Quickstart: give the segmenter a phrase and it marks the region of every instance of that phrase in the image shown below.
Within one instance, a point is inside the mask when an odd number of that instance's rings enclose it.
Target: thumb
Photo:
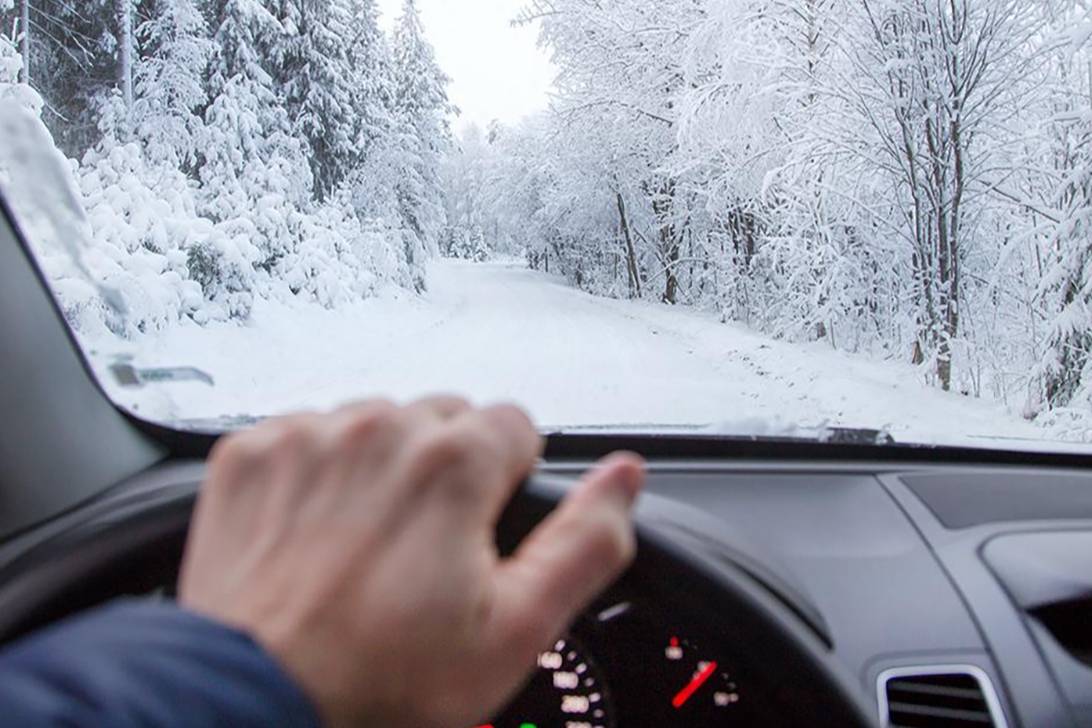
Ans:
[[[564,500],[560,506],[531,533],[511,558],[501,564],[497,574],[497,633],[506,635],[518,652],[534,652],[553,639],[605,588],[630,564],[637,550],[631,511],[645,480],[643,459],[633,454],[617,453],[600,462]]]

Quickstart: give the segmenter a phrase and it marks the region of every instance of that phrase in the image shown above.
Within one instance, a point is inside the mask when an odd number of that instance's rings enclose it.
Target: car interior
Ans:
[[[570,481],[598,457],[621,447],[641,453],[649,462],[649,488],[638,509],[639,548],[636,564],[545,653],[530,684],[501,716],[482,716],[488,726],[866,726],[1092,726],[1092,481],[1085,456],[834,442],[708,437],[691,434],[597,435],[551,434],[542,464],[498,525],[498,544],[508,550],[554,506]],[[172,594],[191,512],[216,433],[181,432],[140,420],[115,406],[100,388],[6,206],[0,225],[0,404],[5,417],[0,438],[0,635],[5,644],[38,628],[115,598],[168,599]]]

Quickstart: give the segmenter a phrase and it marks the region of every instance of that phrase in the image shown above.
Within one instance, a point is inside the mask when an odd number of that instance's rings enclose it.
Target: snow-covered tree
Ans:
[[[211,102],[204,116],[207,131],[205,157],[201,170],[203,212],[218,222],[230,222],[237,229],[233,236],[245,240],[260,251],[253,264],[268,271],[296,247],[295,223],[311,197],[312,179],[304,147],[293,133],[292,125],[274,90],[274,80],[264,66],[261,51],[268,38],[280,32],[279,21],[254,0],[219,0],[216,5],[214,39],[219,46],[210,71]]]
[[[132,115],[136,135],[143,144],[146,157],[152,162],[188,172],[195,169],[205,141],[202,114],[208,102],[205,79],[208,63],[215,49],[199,6],[194,0],[153,0],[147,17],[136,30],[142,57],[135,71],[135,98]]]
[[[270,36],[268,56],[272,72],[296,137],[305,142],[317,199],[325,200],[345,178],[356,160],[354,95],[359,92],[354,86],[347,42],[352,17],[346,0],[281,0],[276,12],[282,31]]]
[[[1043,233],[1036,252],[1043,273],[1035,296],[1045,312],[1045,335],[1036,372],[1038,383],[1030,409],[1035,413],[1047,408],[1092,405],[1092,76],[1092,46],[1082,29],[1088,21],[1087,10],[1073,5],[1054,19],[1054,27],[1071,41],[1056,50],[1051,58],[1056,71],[1045,98],[1040,132],[1041,146],[1033,150],[1034,156],[1025,167],[1035,172],[1022,192],[1030,203],[1028,213],[1041,220]]]
[[[400,173],[397,190],[399,207],[405,225],[404,240],[407,257],[412,265],[420,265],[425,257],[436,252],[439,235],[444,225],[443,191],[440,176],[441,162],[451,143],[449,119],[454,110],[448,98],[446,88],[449,80],[436,61],[434,51],[426,36],[417,5],[416,0],[405,0],[395,29],[393,41],[393,73],[395,94],[396,146],[398,153],[397,167]]]
[[[347,182],[352,204],[360,217],[371,220],[376,224],[398,228],[400,215],[396,191],[399,174],[400,153],[397,134],[398,122],[395,111],[395,94],[391,50],[388,38],[379,25],[379,15],[375,0],[351,0],[352,19],[346,29],[345,45],[348,50],[350,80],[353,90],[353,130],[355,167],[350,173]]]
[[[0,84],[12,84],[21,80],[24,65],[23,58],[12,39],[0,31]],[[14,0],[0,0],[0,12],[11,12],[14,7]],[[26,27],[23,19],[30,14],[24,15],[21,9],[20,14],[20,27]],[[29,45],[29,36],[26,41]]]
[[[344,36],[342,43],[346,49],[348,66],[347,77],[352,94],[353,108],[353,145],[358,159],[365,160],[380,152],[381,147],[390,140],[394,127],[394,84],[391,51],[388,40],[379,25],[379,13],[375,0],[350,0],[350,20],[342,29]]]

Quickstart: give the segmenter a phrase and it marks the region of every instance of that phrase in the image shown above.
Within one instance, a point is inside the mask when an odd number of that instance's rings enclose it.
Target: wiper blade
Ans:
[[[861,445],[882,445],[886,446],[895,445],[896,441],[890,433],[881,429],[834,427],[822,428],[823,435],[817,438],[821,442],[836,444]]]
[[[175,419],[171,424],[176,428],[187,432],[217,434],[231,432],[248,428],[261,423],[267,417],[251,415],[227,415],[213,418],[197,418]]]
[[[110,371],[120,386],[130,388],[139,388],[149,384],[155,384],[167,382],[194,381],[215,387],[213,378],[207,373],[195,367],[138,368],[128,363],[114,363],[109,366]]]
[[[643,435],[669,437],[677,436],[742,441],[815,442],[840,445],[858,445],[889,446],[897,444],[893,436],[884,429],[834,426],[779,426],[757,421],[740,421],[742,422],[709,425],[643,424],[581,425],[543,428],[545,433],[558,436],[587,434],[608,435]]]

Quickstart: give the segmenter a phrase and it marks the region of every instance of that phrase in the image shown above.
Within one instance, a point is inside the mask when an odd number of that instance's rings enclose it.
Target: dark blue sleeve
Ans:
[[[0,653],[0,722],[3,726],[86,728],[105,726],[113,728],[179,728],[219,726],[235,728],[318,728],[319,722],[314,706],[270,655],[246,635],[189,612],[168,602],[122,602],[65,622],[24,639]]]

